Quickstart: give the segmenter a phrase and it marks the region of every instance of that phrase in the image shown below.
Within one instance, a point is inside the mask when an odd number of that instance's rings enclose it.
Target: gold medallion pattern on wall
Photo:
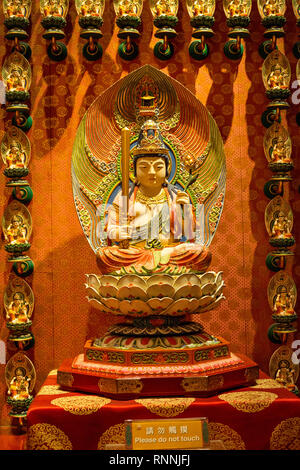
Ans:
[[[243,392],[235,392],[219,395],[220,399],[225,401],[239,411],[250,413],[258,412],[270,406],[275,399],[279,396],[271,392],[249,391],[245,391]]]
[[[69,393],[68,391],[65,391],[60,388],[60,385],[44,385],[40,390],[37,395],[57,395]]]
[[[210,440],[219,440],[223,441],[224,446],[226,450],[246,450],[245,444],[240,435],[233,429],[227,425],[220,423],[211,422],[208,424],[209,434]]]
[[[30,427],[28,431],[27,444],[28,450],[72,450],[72,445],[68,437],[62,430],[55,426],[47,423],[39,423]]]
[[[107,398],[94,396],[72,396],[70,397],[63,397],[52,400],[51,404],[62,408],[66,411],[72,414],[77,415],[88,415],[96,412],[104,406],[111,402],[111,400]]]
[[[97,450],[104,450],[106,445],[109,444],[125,444],[125,425],[124,423],[120,423],[112,426],[105,431],[101,436],[99,440]]]
[[[281,421],[275,428],[272,433],[270,441],[270,450],[300,450],[300,417],[294,417]]]
[[[140,404],[144,406],[152,413],[165,418],[170,417],[174,417],[184,412],[195,400],[195,398],[160,398],[156,399],[136,399],[135,401]]]
[[[276,388],[285,388],[275,380],[271,379],[257,379],[256,381],[256,385],[255,385],[249,388],[271,389]]]

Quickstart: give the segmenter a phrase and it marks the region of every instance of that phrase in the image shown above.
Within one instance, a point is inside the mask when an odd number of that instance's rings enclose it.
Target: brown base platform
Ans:
[[[100,370],[84,368],[83,358],[79,356],[74,359],[66,359],[58,370],[57,382],[63,389],[86,392],[121,400],[134,399],[142,397],[188,396],[199,397],[207,397],[223,391],[239,387],[253,385],[258,377],[259,371],[257,364],[244,355],[238,355],[231,354],[231,358],[214,361],[214,367],[195,374],[188,373],[156,375],[147,374],[123,375],[104,372]],[[78,367],[83,364],[82,368]]]

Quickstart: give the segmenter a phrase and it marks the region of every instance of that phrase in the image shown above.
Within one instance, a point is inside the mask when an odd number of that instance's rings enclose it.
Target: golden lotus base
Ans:
[[[259,372],[258,367],[254,362],[245,356],[232,354],[228,358],[204,362],[197,365],[155,366],[132,367],[107,365],[85,361],[83,353],[74,359],[70,359],[63,362],[58,371],[57,382],[63,389],[86,392],[121,400],[134,399],[141,397],[189,396],[198,397],[207,397],[218,393],[222,391],[255,384]]]

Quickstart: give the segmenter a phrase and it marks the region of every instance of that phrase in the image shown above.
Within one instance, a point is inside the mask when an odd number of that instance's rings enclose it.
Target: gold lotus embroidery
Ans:
[[[284,388],[283,386],[276,381],[272,379],[257,379],[256,381],[256,385],[251,386],[250,388],[271,389],[274,388]]]
[[[107,429],[101,436],[99,440],[97,449],[100,450],[104,450],[106,445],[109,444],[125,444],[125,425],[124,423],[120,423],[115,425],[114,425]]]
[[[39,423],[30,427],[28,431],[27,440],[27,446],[28,450],[72,450],[72,445],[70,440],[66,434],[62,430],[55,426],[47,423]]]
[[[77,415],[88,415],[96,412],[111,401],[110,399],[101,397],[93,396],[73,396],[69,397],[63,397],[52,400],[51,404],[62,408],[66,411],[72,414]]]
[[[209,422],[208,425],[210,440],[219,440],[223,441],[224,446],[226,450],[246,450],[245,444],[240,435],[234,430],[227,425],[221,423]]]
[[[40,390],[37,395],[56,395],[70,393],[67,391],[61,390],[60,386],[58,385],[44,385]]]
[[[300,417],[294,417],[281,421],[275,428],[272,433],[270,441],[270,450],[300,450]]]
[[[253,413],[258,412],[270,406],[274,400],[279,396],[271,392],[249,391],[244,392],[235,392],[219,395],[220,399],[225,401],[238,410],[244,412]]]
[[[140,404],[146,407],[150,412],[159,416],[166,417],[173,417],[178,415],[184,412],[195,400],[195,398],[159,398],[157,399],[136,399],[135,401]]]

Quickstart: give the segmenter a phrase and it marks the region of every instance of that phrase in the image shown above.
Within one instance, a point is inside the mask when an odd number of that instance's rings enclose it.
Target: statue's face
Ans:
[[[148,157],[142,157],[137,160],[136,171],[137,180],[140,184],[146,188],[161,188],[165,180],[166,176],[166,167],[164,159],[160,157],[150,156]]]

